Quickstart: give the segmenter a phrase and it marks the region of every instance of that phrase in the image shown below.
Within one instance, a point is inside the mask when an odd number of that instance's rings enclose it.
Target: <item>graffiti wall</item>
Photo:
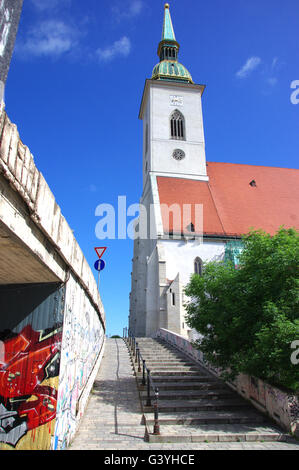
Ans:
[[[64,449],[69,445],[85,409],[86,403],[103,355],[104,329],[97,311],[84,290],[72,275],[64,286],[53,284],[33,284],[0,286],[0,450],[37,450]]]
[[[57,402],[61,347],[64,303],[64,289],[55,284],[23,284],[25,285],[0,286],[0,435],[0,450],[17,449],[49,449],[54,434]]]
[[[76,431],[79,421],[83,414],[90,391],[102,358],[104,341],[104,329],[97,312],[82,288],[71,275],[66,285],[66,291],[64,321],[61,355],[61,363],[58,396],[55,435],[53,446],[55,450],[66,448],[70,443]]]

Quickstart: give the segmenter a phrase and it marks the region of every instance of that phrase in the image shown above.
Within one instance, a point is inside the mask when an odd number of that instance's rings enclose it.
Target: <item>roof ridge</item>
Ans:
[[[207,161],[207,165],[210,164],[230,165],[243,166],[255,167],[260,168],[269,168],[287,170],[292,170],[299,171],[299,168],[280,167],[276,166],[262,165],[255,165],[247,163],[243,163],[227,162],[211,161]]]

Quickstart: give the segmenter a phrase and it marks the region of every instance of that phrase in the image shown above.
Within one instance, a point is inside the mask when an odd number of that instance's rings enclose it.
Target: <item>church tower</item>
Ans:
[[[180,46],[176,39],[169,9],[169,4],[165,4],[162,38],[158,46],[158,56],[160,60],[153,70],[151,79],[146,81],[140,111],[139,118],[143,120],[143,175],[144,187],[150,174],[188,178],[207,181],[205,147],[201,99],[205,86],[194,84],[191,74],[178,60]]]
[[[166,235],[163,225],[158,186],[159,177],[168,182],[174,192],[179,181],[193,181],[207,184],[208,180],[206,164],[202,109],[202,96],[205,86],[195,84],[189,71],[178,61],[180,46],[176,39],[169,8],[169,4],[165,4],[162,37],[158,47],[159,63],[153,68],[152,77],[146,80],[140,108],[139,117],[143,122],[143,192],[140,202],[145,211],[145,217],[139,216],[139,229],[144,235],[146,225],[147,237],[140,236],[134,240],[134,252],[131,285],[129,327],[134,336],[149,336],[161,328],[167,328],[180,334],[187,335],[184,317],[183,298],[183,289],[180,274],[176,266],[170,272],[167,262],[169,248],[165,243]],[[185,226],[193,226],[192,220],[188,220]]]

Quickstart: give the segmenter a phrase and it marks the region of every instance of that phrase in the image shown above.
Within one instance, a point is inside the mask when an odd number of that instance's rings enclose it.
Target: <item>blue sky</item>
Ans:
[[[17,124],[23,142],[30,147],[38,167],[45,177],[92,268],[96,257],[94,246],[108,246],[105,256],[106,267],[101,276],[100,291],[107,315],[107,334],[120,334],[128,319],[131,265],[133,240],[98,240],[95,235],[96,207],[103,203],[116,205],[118,196],[126,196],[128,205],[138,202],[142,191],[142,123],[137,119],[145,80],[150,77],[153,67],[158,62],[157,47],[161,37],[164,2],[157,0],[25,0],[16,45],[6,86],[6,109],[11,120]],[[203,97],[203,109],[207,160],[294,168],[298,168],[299,106],[291,103],[291,83],[299,78],[299,4],[294,0],[234,0],[222,1],[174,0],[169,2],[176,37],[181,46],[179,60],[188,68],[195,82],[207,85]]]

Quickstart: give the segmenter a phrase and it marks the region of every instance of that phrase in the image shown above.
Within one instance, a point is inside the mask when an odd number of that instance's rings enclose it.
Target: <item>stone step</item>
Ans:
[[[166,360],[162,362],[160,361],[156,361],[152,360],[154,361],[146,361],[146,367],[151,370],[153,368],[163,368],[163,369],[168,367],[173,368],[173,367],[180,368],[191,367],[197,369],[196,365],[192,364],[194,363],[189,363],[185,361],[176,361],[178,360],[172,361],[168,361]]]
[[[224,398],[232,398],[236,396],[232,391],[223,389],[224,390],[184,390],[180,391],[176,390],[172,391],[159,389],[159,401],[167,399],[168,400],[193,400],[196,398],[202,398],[209,399],[209,398],[214,400]],[[147,391],[145,390],[140,392],[141,399],[146,400],[147,398]],[[151,398],[153,399],[155,394],[151,390]]]
[[[155,380],[154,383],[159,389],[159,392],[163,390],[168,391],[195,390],[230,390],[228,386],[222,383],[205,381],[199,382],[193,381],[195,382],[185,382],[187,381],[179,382],[160,382]]]
[[[160,430],[161,434],[159,435],[154,435],[148,432],[147,440],[151,443],[159,443],[208,442],[251,442],[266,441],[268,442],[283,441],[287,440],[287,436],[279,430],[270,426],[271,427],[257,427],[241,424],[236,425],[218,425],[186,426],[175,427],[177,426],[166,425]]]
[[[200,383],[208,382],[211,383],[220,383],[219,379],[205,375],[194,374],[186,376],[187,375],[179,375],[171,374],[173,375],[162,374],[161,376],[157,375],[154,375],[153,378],[154,383],[158,386],[161,384],[174,383]],[[137,373],[137,376],[139,383],[142,379],[142,373]]]
[[[149,338],[137,339],[142,356],[151,372],[151,376],[154,384],[159,390],[159,398],[158,407],[159,415],[160,435],[152,434],[154,423],[154,394],[151,389],[152,406],[146,406],[147,394],[146,386],[141,386],[142,373],[136,373],[147,432],[147,440],[152,443],[215,442],[256,441],[270,441],[283,440],[287,437],[282,431],[276,428],[266,415],[259,412],[247,401],[237,394],[223,381],[213,375],[206,369],[175,348],[162,341],[157,341]]]
[[[164,413],[159,413],[159,422],[161,426],[168,425],[210,425],[233,424],[250,424],[259,425],[263,423],[268,423],[268,417],[254,411],[248,411],[244,412],[236,410],[237,411],[220,411],[210,411],[190,412]],[[148,426],[155,424],[154,423],[154,416],[152,412],[148,412],[143,415]]]
[[[193,370],[198,371],[198,367],[196,365],[192,364],[186,364],[188,365],[182,364],[171,364],[173,365],[167,364],[162,363],[152,364],[152,369],[150,370],[164,370],[166,369],[171,371],[172,370],[184,370],[188,371],[189,370]]]
[[[226,400],[220,399],[210,399],[184,400],[159,400],[159,413],[167,412],[198,411],[207,411],[241,409],[249,409],[253,406],[241,399]],[[144,412],[154,411],[153,404],[151,407],[144,405]]]
[[[142,356],[146,363],[151,362],[158,362],[162,363],[166,361],[169,362],[182,362],[190,364],[194,364],[196,363],[189,360],[184,357],[176,357],[166,356],[160,357],[155,355],[150,357],[144,356]]]
[[[164,369],[166,370],[161,370],[155,369],[157,370],[151,370],[151,375],[155,377],[157,376],[161,377],[165,376],[172,376],[172,381],[174,377],[181,377],[183,376],[188,377],[188,381],[189,380],[191,376],[198,377],[199,375],[199,370],[195,369],[196,370],[191,370],[181,369],[175,368],[174,370]]]
[[[145,346],[137,342],[138,347],[142,348],[142,349],[146,354],[146,352],[153,353],[154,351],[169,352],[177,353],[181,353],[177,348],[160,345]]]
[[[194,365],[194,362],[186,358],[180,357],[173,355],[162,355],[164,356],[156,355],[150,355],[152,356],[146,355],[142,355],[143,359],[147,361],[157,361],[164,362],[165,360],[170,361],[177,361],[192,362]]]

